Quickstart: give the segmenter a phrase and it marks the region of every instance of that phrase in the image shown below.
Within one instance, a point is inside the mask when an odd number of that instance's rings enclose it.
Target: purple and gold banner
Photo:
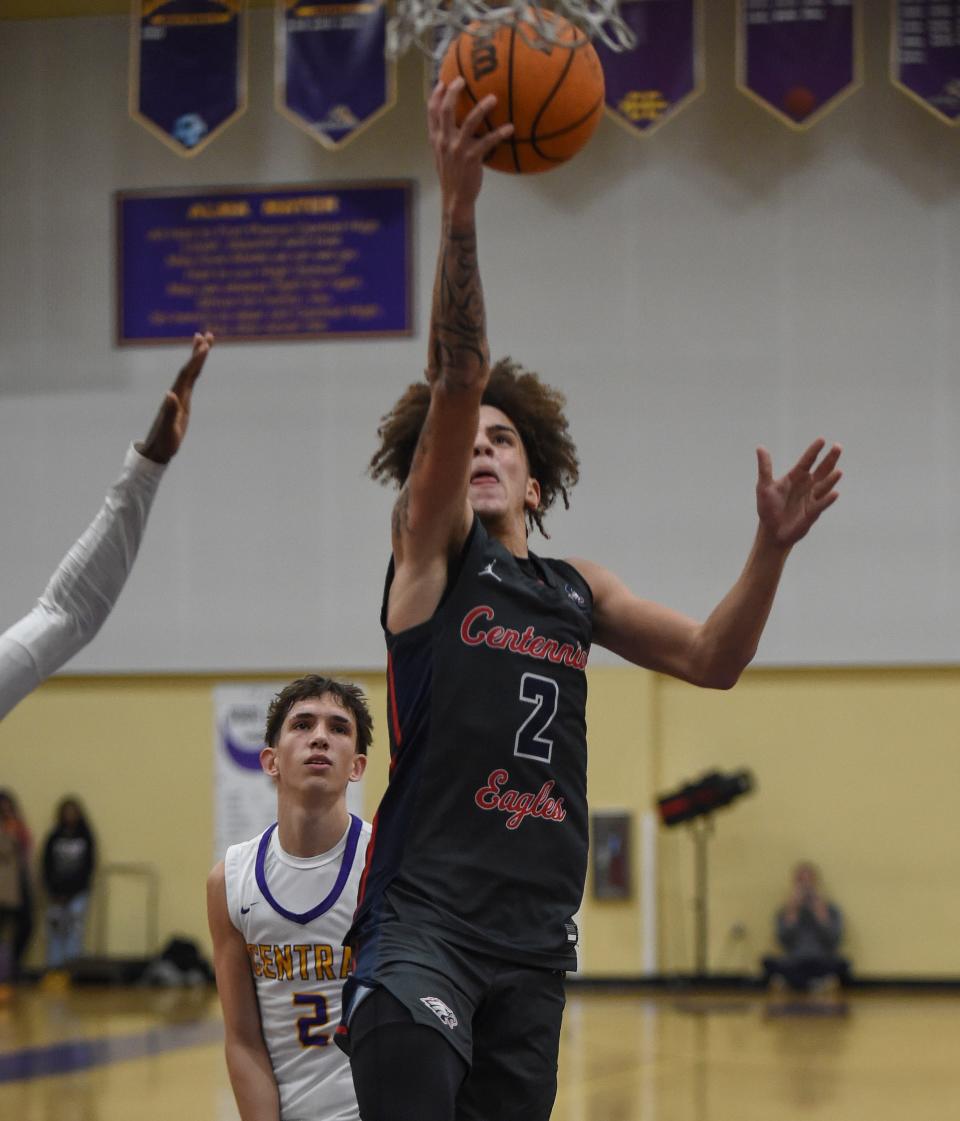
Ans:
[[[256,188],[218,189],[197,195],[185,191],[117,193],[117,337],[119,345],[186,341],[197,331],[212,330],[220,340],[243,341],[399,335],[412,334],[412,184],[402,181]]]
[[[195,156],[246,109],[246,0],[133,0],[130,88],[130,114],[181,156]]]
[[[701,21],[701,0],[621,0],[620,13],[635,34],[638,41],[633,49],[618,54],[598,41],[595,45],[604,71],[607,113],[637,136],[649,135],[702,92],[703,78]]]
[[[893,83],[946,123],[955,126],[960,124],[960,0],[932,2],[928,0],[892,0],[894,23],[891,58]]]
[[[857,0],[738,0],[737,82],[738,88],[796,131],[809,128],[861,85],[860,12]]]
[[[331,150],[348,142],[396,103],[395,63],[385,57],[387,13],[384,0],[363,0],[356,2],[318,0],[277,0],[276,109]]]

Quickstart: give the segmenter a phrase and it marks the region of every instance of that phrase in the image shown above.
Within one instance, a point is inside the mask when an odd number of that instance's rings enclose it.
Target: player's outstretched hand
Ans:
[[[835,488],[843,474],[836,467],[843,448],[835,443],[817,463],[825,444],[824,439],[818,439],[810,445],[792,469],[779,479],[774,479],[770,454],[765,447],[757,447],[758,474],[757,491],[757,507],[761,526],[778,546],[791,547],[805,535],[823,512],[836,501],[839,495]]]
[[[428,131],[442,192],[445,214],[454,216],[465,210],[469,212],[478,197],[482,182],[483,160],[494,147],[513,133],[513,124],[507,123],[492,131],[485,129],[484,118],[496,104],[496,97],[491,94],[481,99],[470,111],[458,127],[455,117],[456,104],[465,84],[463,77],[458,77],[448,85],[438,81],[431,94],[428,104]]]
[[[179,372],[171,388],[166,394],[147,437],[143,442],[137,445],[137,450],[148,459],[160,464],[166,464],[179,450],[188,426],[192,392],[214,341],[214,336],[209,333],[194,335],[191,357]]]

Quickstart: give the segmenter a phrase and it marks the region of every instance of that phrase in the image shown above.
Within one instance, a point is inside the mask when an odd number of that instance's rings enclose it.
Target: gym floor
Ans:
[[[855,992],[846,997],[798,1002],[752,993],[593,992],[577,989],[568,1000],[560,1063],[560,1088],[553,1121],[904,1121],[940,1121],[957,1115],[960,1088],[960,993]],[[9,1121],[234,1121],[238,1118],[224,1067],[219,1007],[212,988],[199,991],[77,988],[56,993],[24,987],[0,1011],[0,1118]]]

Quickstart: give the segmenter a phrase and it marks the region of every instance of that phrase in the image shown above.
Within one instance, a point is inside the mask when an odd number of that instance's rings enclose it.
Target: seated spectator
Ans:
[[[48,899],[46,916],[47,932],[47,947],[46,964],[48,969],[59,970],[82,955],[86,915],[95,862],[94,838],[76,798],[69,797],[62,800],[57,810],[56,825],[46,839],[43,857],[43,877]]]
[[[791,894],[787,902],[778,912],[776,918],[776,933],[783,955],[764,957],[764,982],[769,985],[789,986],[793,991],[806,992],[849,982],[850,963],[837,953],[843,934],[843,918],[839,908],[824,897],[818,885],[818,871],[810,862],[801,862],[794,868]]]

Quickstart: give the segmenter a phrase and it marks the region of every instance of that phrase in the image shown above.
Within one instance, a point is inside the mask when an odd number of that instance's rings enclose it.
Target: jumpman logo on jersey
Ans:
[[[495,558],[477,574],[480,576],[487,575],[491,576],[499,582],[502,582],[502,578],[493,571],[494,566],[497,562],[497,558]]]

